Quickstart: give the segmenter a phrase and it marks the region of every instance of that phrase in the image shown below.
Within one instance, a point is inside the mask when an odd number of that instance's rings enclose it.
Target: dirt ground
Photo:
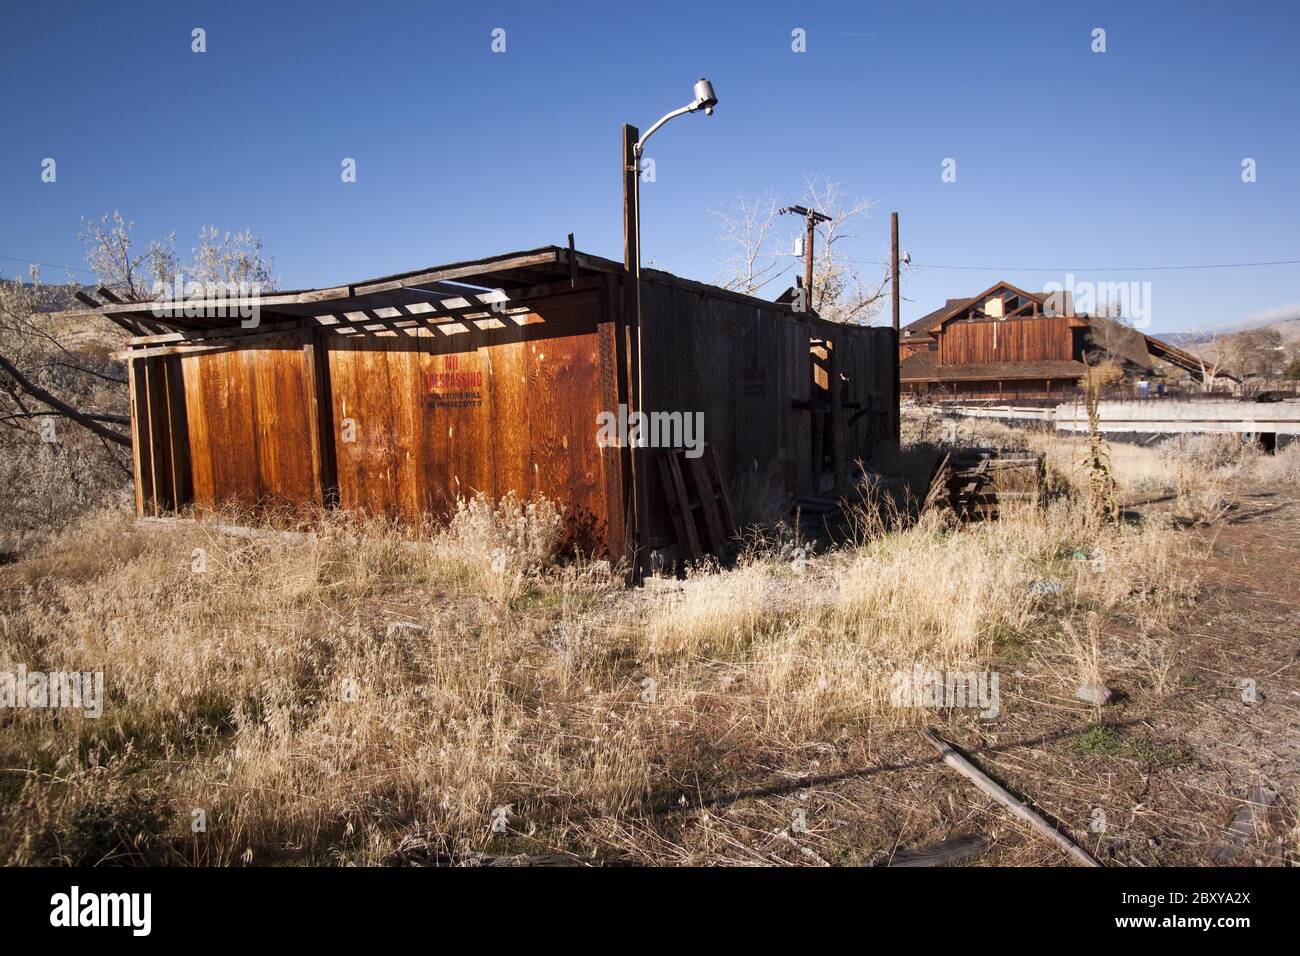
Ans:
[[[1300,500],[1294,488],[1272,488],[1244,494],[1225,523],[1195,532],[1184,561],[1199,576],[1199,591],[1181,626],[1166,635],[1143,634],[1140,620],[1121,630],[1108,623],[1101,640],[1104,675],[1117,700],[1101,709],[1061,695],[1048,650],[1029,646],[1008,647],[1000,658],[1002,713],[995,719],[959,718],[931,723],[988,773],[1110,866],[1288,865],[1297,861],[1297,798],[1300,792]],[[748,768],[762,783],[727,794],[686,794],[664,813],[681,817],[672,843],[715,848],[717,862],[819,865],[885,865],[943,841],[982,838],[989,847],[966,858],[969,865],[1068,865],[1065,856],[944,764],[914,727],[860,740],[829,741],[794,765]],[[1256,785],[1278,796],[1235,843],[1222,841]]]

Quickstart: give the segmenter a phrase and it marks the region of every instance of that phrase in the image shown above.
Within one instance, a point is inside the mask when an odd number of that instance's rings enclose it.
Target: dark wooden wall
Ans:
[[[770,517],[794,497],[822,491],[814,463],[815,415],[832,414],[838,424],[834,432],[839,485],[850,479],[857,459],[871,460],[881,444],[893,438],[898,409],[892,374],[898,344],[893,329],[842,325],[792,316],[787,308],[736,296],[719,295],[693,283],[643,279],[642,297],[645,353],[646,400],[649,410],[704,412],[704,438],[718,453],[722,471],[732,487],[739,523]],[[813,342],[828,339],[832,342],[830,365],[840,386],[827,397],[832,408],[822,411],[807,407],[820,399],[814,393]],[[650,483],[651,545],[674,537],[660,483]]]
[[[179,358],[151,357],[130,362],[129,382],[135,502],[138,515],[159,516],[183,507],[192,500],[193,492],[185,388]]]
[[[1003,320],[957,320],[945,325],[939,338],[938,362],[942,365],[972,363],[1010,362],[1025,362],[1049,360],[1070,360],[1073,356],[1073,334],[1066,316],[1032,318],[1011,318]]]

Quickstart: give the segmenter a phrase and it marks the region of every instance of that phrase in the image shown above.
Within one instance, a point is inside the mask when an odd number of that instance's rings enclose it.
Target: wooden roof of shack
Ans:
[[[242,319],[240,310],[257,307],[261,322],[315,317],[324,324],[361,324],[412,318],[431,319],[438,315],[459,316],[544,290],[557,283],[623,271],[622,264],[557,246],[547,247],[437,266],[332,287],[270,292],[242,298],[225,295],[128,302],[101,286],[94,296],[79,292],[77,298],[91,308],[70,314],[100,314],[139,336],[168,329],[180,332],[200,332],[240,326]]]
[[[93,295],[78,291],[77,298],[90,308],[50,314],[56,316],[102,315],[140,338],[191,338],[241,329],[249,308],[256,307],[260,332],[280,322],[310,320],[319,325],[357,333],[391,325],[446,325],[467,320],[492,321],[503,314],[526,312],[528,300],[579,286],[592,287],[611,275],[625,275],[622,263],[555,245],[436,266],[331,287],[268,292],[244,299],[226,296],[128,301],[101,285]],[[791,317],[818,325],[828,324],[816,315],[796,314],[789,303],[774,302],[643,267],[642,281],[668,284],[708,295],[790,312]]]

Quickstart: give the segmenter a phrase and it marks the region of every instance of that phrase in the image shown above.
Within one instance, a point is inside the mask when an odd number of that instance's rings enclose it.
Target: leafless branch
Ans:
[[[107,427],[91,416],[75,408],[29,380],[5,355],[0,355],[0,370],[4,371],[16,385],[34,399],[41,402],[70,420],[86,428],[105,439],[129,447],[131,442],[128,436]]]

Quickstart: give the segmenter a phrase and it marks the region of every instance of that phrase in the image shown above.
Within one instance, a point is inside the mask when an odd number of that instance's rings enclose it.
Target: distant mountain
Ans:
[[[1208,343],[1214,339],[1219,333],[1199,332],[1176,332],[1172,333],[1159,333],[1154,337],[1173,345],[1185,348],[1192,345]]]

